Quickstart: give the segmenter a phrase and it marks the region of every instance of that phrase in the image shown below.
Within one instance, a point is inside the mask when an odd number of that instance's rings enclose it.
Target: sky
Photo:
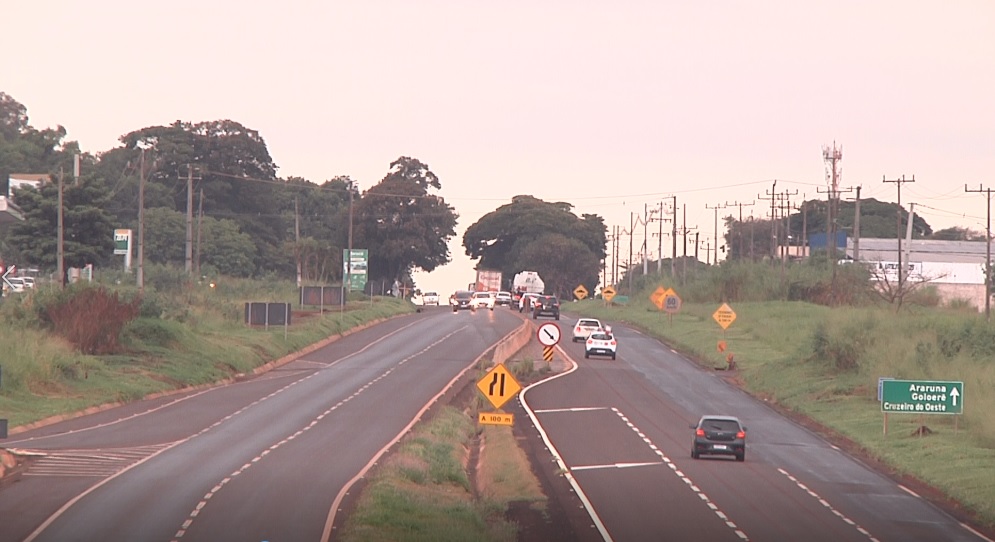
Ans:
[[[663,226],[663,257],[670,257],[670,222],[641,222],[650,209],[699,235],[701,260],[714,248],[724,215],[769,218],[771,193],[785,193],[793,203],[828,196],[826,147],[841,149],[839,188],[843,198],[863,197],[889,202],[912,203],[934,230],[956,227],[985,231],[988,200],[982,189],[995,188],[995,4],[989,0],[810,0],[686,2],[658,0],[616,2],[568,1],[285,1],[260,3],[229,0],[153,2],[48,0],[5,4],[0,45],[0,89],[27,107],[31,125],[40,129],[62,125],[83,150],[96,154],[119,146],[121,135],[149,126],[231,119],[261,133],[281,177],[299,176],[317,183],[348,174],[363,191],[380,181],[398,156],[418,158],[440,178],[442,196],[459,214],[457,234],[450,243],[451,264],[415,276],[419,288],[447,293],[473,282],[475,262],[466,257],[461,238],[466,228],[520,194],[573,204],[575,213],[603,216],[609,233],[632,230],[637,253],[647,237],[649,257],[655,260]],[[629,237],[621,236],[621,259],[628,259]]]

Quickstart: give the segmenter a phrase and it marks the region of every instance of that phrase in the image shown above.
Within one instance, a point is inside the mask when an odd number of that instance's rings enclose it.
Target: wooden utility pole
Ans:
[[[742,208],[745,206],[751,206],[755,205],[755,201],[748,204],[735,202],[730,203],[726,201],[725,206],[729,208],[734,206],[739,208],[739,214],[737,231],[738,251],[738,257],[742,259],[746,257],[743,250],[743,237],[742,233],[743,225],[743,221]],[[731,252],[731,246],[730,248],[730,254]]]
[[[144,201],[145,179],[145,150],[143,147],[141,151],[139,167],[139,197],[138,220],[137,259],[137,269],[136,273],[137,281],[137,286],[140,292],[144,291]]]
[[[859,250],[860,232],[861,198],[860,196],[861,186],[857,186],[856,189],[855,210],[854,221],[854,240],[853,259],[855,262],[859,261]]]
[[[715,250],[713,260],[713,265],[717,266],[718,250],[719,245],[718,236],[718,210],[721,208],[725,208],[725,204],[717,204],[713,206],[706,204],[706,209],[714,210],[714,228]],[[706,255],[707,258],[707,252]]]
[[[58,201],[57,224],[57,262],[60,288],[65,288],[64,245],[64,208],[63,194],[64,172],[61,166],[58,178]]]
[[[910,179],[906,179],[904,175],[899,179],[889,180],[883,177],[883,183],[895,183],[897,187],[897,202],[898,206],[897,213],[897,230],[896,232],[898,240],[897,248],[898,276],[898,287],[900,291],[903,285],[904,271],[902,261],[902,224],[903,210],[901,202],[901,188],[902,184],[915,182],[914,176]]]
[[[985,312],[986,320],[990,321],[992,288],[991,279],[992,275],[991,264],[991,242],[992,238],[991,231],[991,188],[984,188],[979,185],[979,190],[969,190],[965,183],[965,192],[986,193],[987,203],[986,243],[985,287]]]
[[[188,275],[192,275],[193,271],[193,184],[194,180],[200,180],[200,175],[194,176],[195,167],[191,164],[187,164],[187,203],[186,226],[185,263],[185,270]]]
[[[198,280],[201,275],[200,271],[201,267],[200,262],[201,242],[202,234],[203,204],[203,187],[199,191],[197,227],[196,248],[195,259],[195,269]]]

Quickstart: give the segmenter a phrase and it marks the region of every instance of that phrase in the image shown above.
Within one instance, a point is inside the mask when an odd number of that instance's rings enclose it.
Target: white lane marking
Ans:
[[[350,400],[356,397],[375,383],[385,378],[412,359],[425,353],[435,346],[444,342],[450,337],[467,328],[463,326],[444,336],[417,352],[401,360],[365,385],[344,400],[339,402],[319,415],[323,416],[329,414]],[[315,424],[309,424],[286,437],[281,441],[263,451],[258,455],[235,471],[216,486],[217,490],[212,489],[212,495],[223,488],[231,478],[237,476],[250,468],[261,459],[274,450],[302,435],[312,428]],[[208,501],[202,500],[189,515],[191,519],[197,516],[206,505]],[[292,386],[316,376],[320,372],[316,372],[290,385]],[[262,401],[277,394],[283,390],[278,391],[258,401]],[[174,537],[173,542],[178,542],[183,536]]]
[[[778,471],[794,483],[801,489],[813,497],[823,506],[835,515],[842,519],[847,524],[855,527],[858,532],[866,537],[873,542],[880,542],[868,531],[851,519],[835,508],[823,498],[810,489],[805,486],[796,478],[782,468],[778,468]]]
[[[910,489],[904,486],[905,485],[898,484],[898,487],[904,491],[917,498],[921,498],[922,497]]]
[[[654,466],[661,465],[663,462],[644,462],[640,463],[620,463],[597,465],[577,466],[571,467],[571,470],[577,471],[580,470],[616,469],[631,468],[645,466]]]
[[[961,522],[960,524],[962,527],[978,537],[979,538],[987,542],[995,542],[991,539],[976,530],[970,526]]]
[[[549,413],[572,412],[579,412],[592,411],[607,410],[607,407],[575,407],[573,408],[549,409],[536,410],[533,412],[540,413]]]
[[[650,449],[671,467],[672,471],[710,508],[741,540],[748,541],[748,536],[716,506],[712,500],[688,477],[674,465],[670,459],[658,448],[651,446]],[[637,427],[622,413],[618,409],[613,407],[611,410],[632,429],[634,433],[646,440],[644,433]]]

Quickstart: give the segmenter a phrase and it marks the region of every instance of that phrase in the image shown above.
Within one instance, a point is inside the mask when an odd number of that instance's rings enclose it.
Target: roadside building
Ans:
[[[906,279],[916,283],[925,282],[934,287],[943,303],[948,304],[959,300],[968,302],[982,312],[985,306],[985,269],[987,258],[987,243],[983,241],[957,241],[913,239],[909,241],[903,239],[901,245],[902,253],[901,257],[902,267],[906,269]],[[859,243],[859,253],[856,259],[867,264],[878,279],[896,283],[898,278],[898,239],[860,238]],[[848,239],[846,249],[847,259],[854,259],[854,239]]]

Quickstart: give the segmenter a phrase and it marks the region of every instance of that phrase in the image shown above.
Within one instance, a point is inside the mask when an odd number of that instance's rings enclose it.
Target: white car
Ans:
[[[21,278],[23,282],[25,288],[32,289],[36,288],[35,287],[35,281],[34,277],[33,277],[26,276]]]
[[[495,292],[474,292],[471,299],[471,306],[475,309],[485,308],[492,310],[494,309],[496,299]]]
[[[582,318],[578,320],[573,329],[573,334],[572,341],[575,342],[585,340],[591,334],[603,328],[600,320],[589,318]]]
[[[495,304],[498,305],[503,305],[511,307],[513,301],[513,297],[511,293],[506,291],[500,291],[496,293]]]
[[[585,346],[585,358],[589,358],[593,355],[597,355],[610,356],[612,360],[616,359],[617,345],[616,339],[610,331],[602,329],[593,333],[586,339]]]
[[[426,292],[422,294],[422,301],[425,306],[439,306],[439,294],[436,292]]]
[[[23,279],[24,278],[14,277],[3,279],[8,283],[3,285],[12,293],[20,293],[24,292],[26,288]]]

